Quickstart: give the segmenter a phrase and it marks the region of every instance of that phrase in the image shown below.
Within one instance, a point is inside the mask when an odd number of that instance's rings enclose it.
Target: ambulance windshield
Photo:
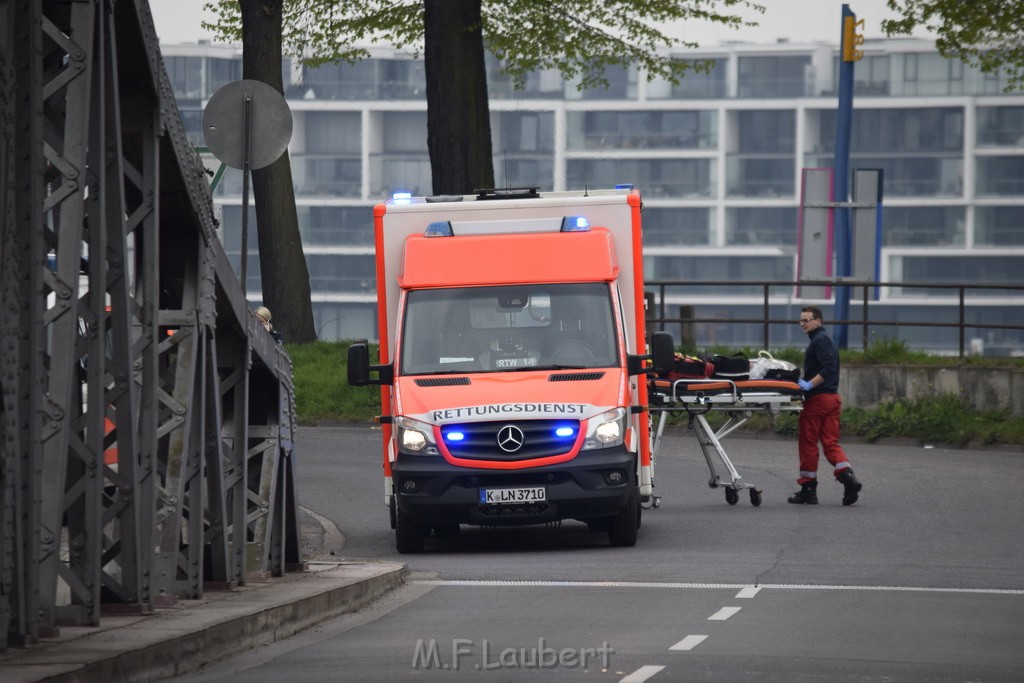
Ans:
[[[415,290],[408,293],[402,333],[400,372],[405,375],[508,371],[543,369],[612,367],[618,364],[617,342],[610,289],[608,283],[575,283]]]

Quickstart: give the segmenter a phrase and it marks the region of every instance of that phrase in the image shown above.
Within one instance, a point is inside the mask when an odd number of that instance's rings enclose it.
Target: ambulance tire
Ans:
[[[421,553],[424,548],[426,535],[430,528],[413,522],[398,511],[396,523],[396,548],[400,554],[410,554]]]
[[[633,547],[637,543],[640,515],[640,498],[638,488],[634,483],[628,502],[620,512],[612,518],[611,525],[608,530],[610,544],[614,547]]]

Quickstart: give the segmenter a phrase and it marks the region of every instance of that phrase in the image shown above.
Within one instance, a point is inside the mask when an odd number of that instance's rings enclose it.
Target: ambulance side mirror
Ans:
[[[650,355],[630,355],[627,359],[627,368],[630,375],[653,374],[663,374],[669,372],[674,366],[674,342],[670,333],[664,332],[656,332],[652,334]],[[644,361],[653,361],[653,367],[645,366]]]
[[[353,343],[348,349],[347,368],[348,383],[353,386],[393,384],[393,370],[391,365],[371,365],[369,361],[369,351],[367,342],[362,340]],[[370,376],[373,372],[377,373],[377,377]]]
[[[662,331],[653,333],[651,339],[651,356],[653,363],[655,374],[665,374],[669,372],[674,368],[675,358],[675,352],[674,341],[671,334],[667,332]]]

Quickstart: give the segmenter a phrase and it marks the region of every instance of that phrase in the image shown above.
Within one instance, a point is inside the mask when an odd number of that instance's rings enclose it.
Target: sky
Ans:
[[[703,22],[683,30],[679,34],[681,38],[698,41],[704,47],[727,41],[739,41],[753,43],[774,43],[781,39],[787,39],[791,42],[823,42],[839,44],[843,0],[759,0],[767,8],[764,14],[751,13],[750,18],[758,22],[759,26],[733,30]],[[202,9],[207,0],[149,0],[160,42],[168,44],[195,43],[202,39],[212,39],[212,35],[200,27],[201,21],[213,18]],[[886,6],[886,0],[846,0],[852,11],[865,21],[863,33],[867,39],[884,37],[880,27],[882,19],[894,16]]]

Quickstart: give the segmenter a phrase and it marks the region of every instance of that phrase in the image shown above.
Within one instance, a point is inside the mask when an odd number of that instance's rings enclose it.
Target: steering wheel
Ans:
[[[589,361],[593,361],[597,356],[591,346],[584,341],[577,339],[568,339],[560,342],[555,346],[551,353],[551,361],[556,364],[574,364],[585,363]]]

